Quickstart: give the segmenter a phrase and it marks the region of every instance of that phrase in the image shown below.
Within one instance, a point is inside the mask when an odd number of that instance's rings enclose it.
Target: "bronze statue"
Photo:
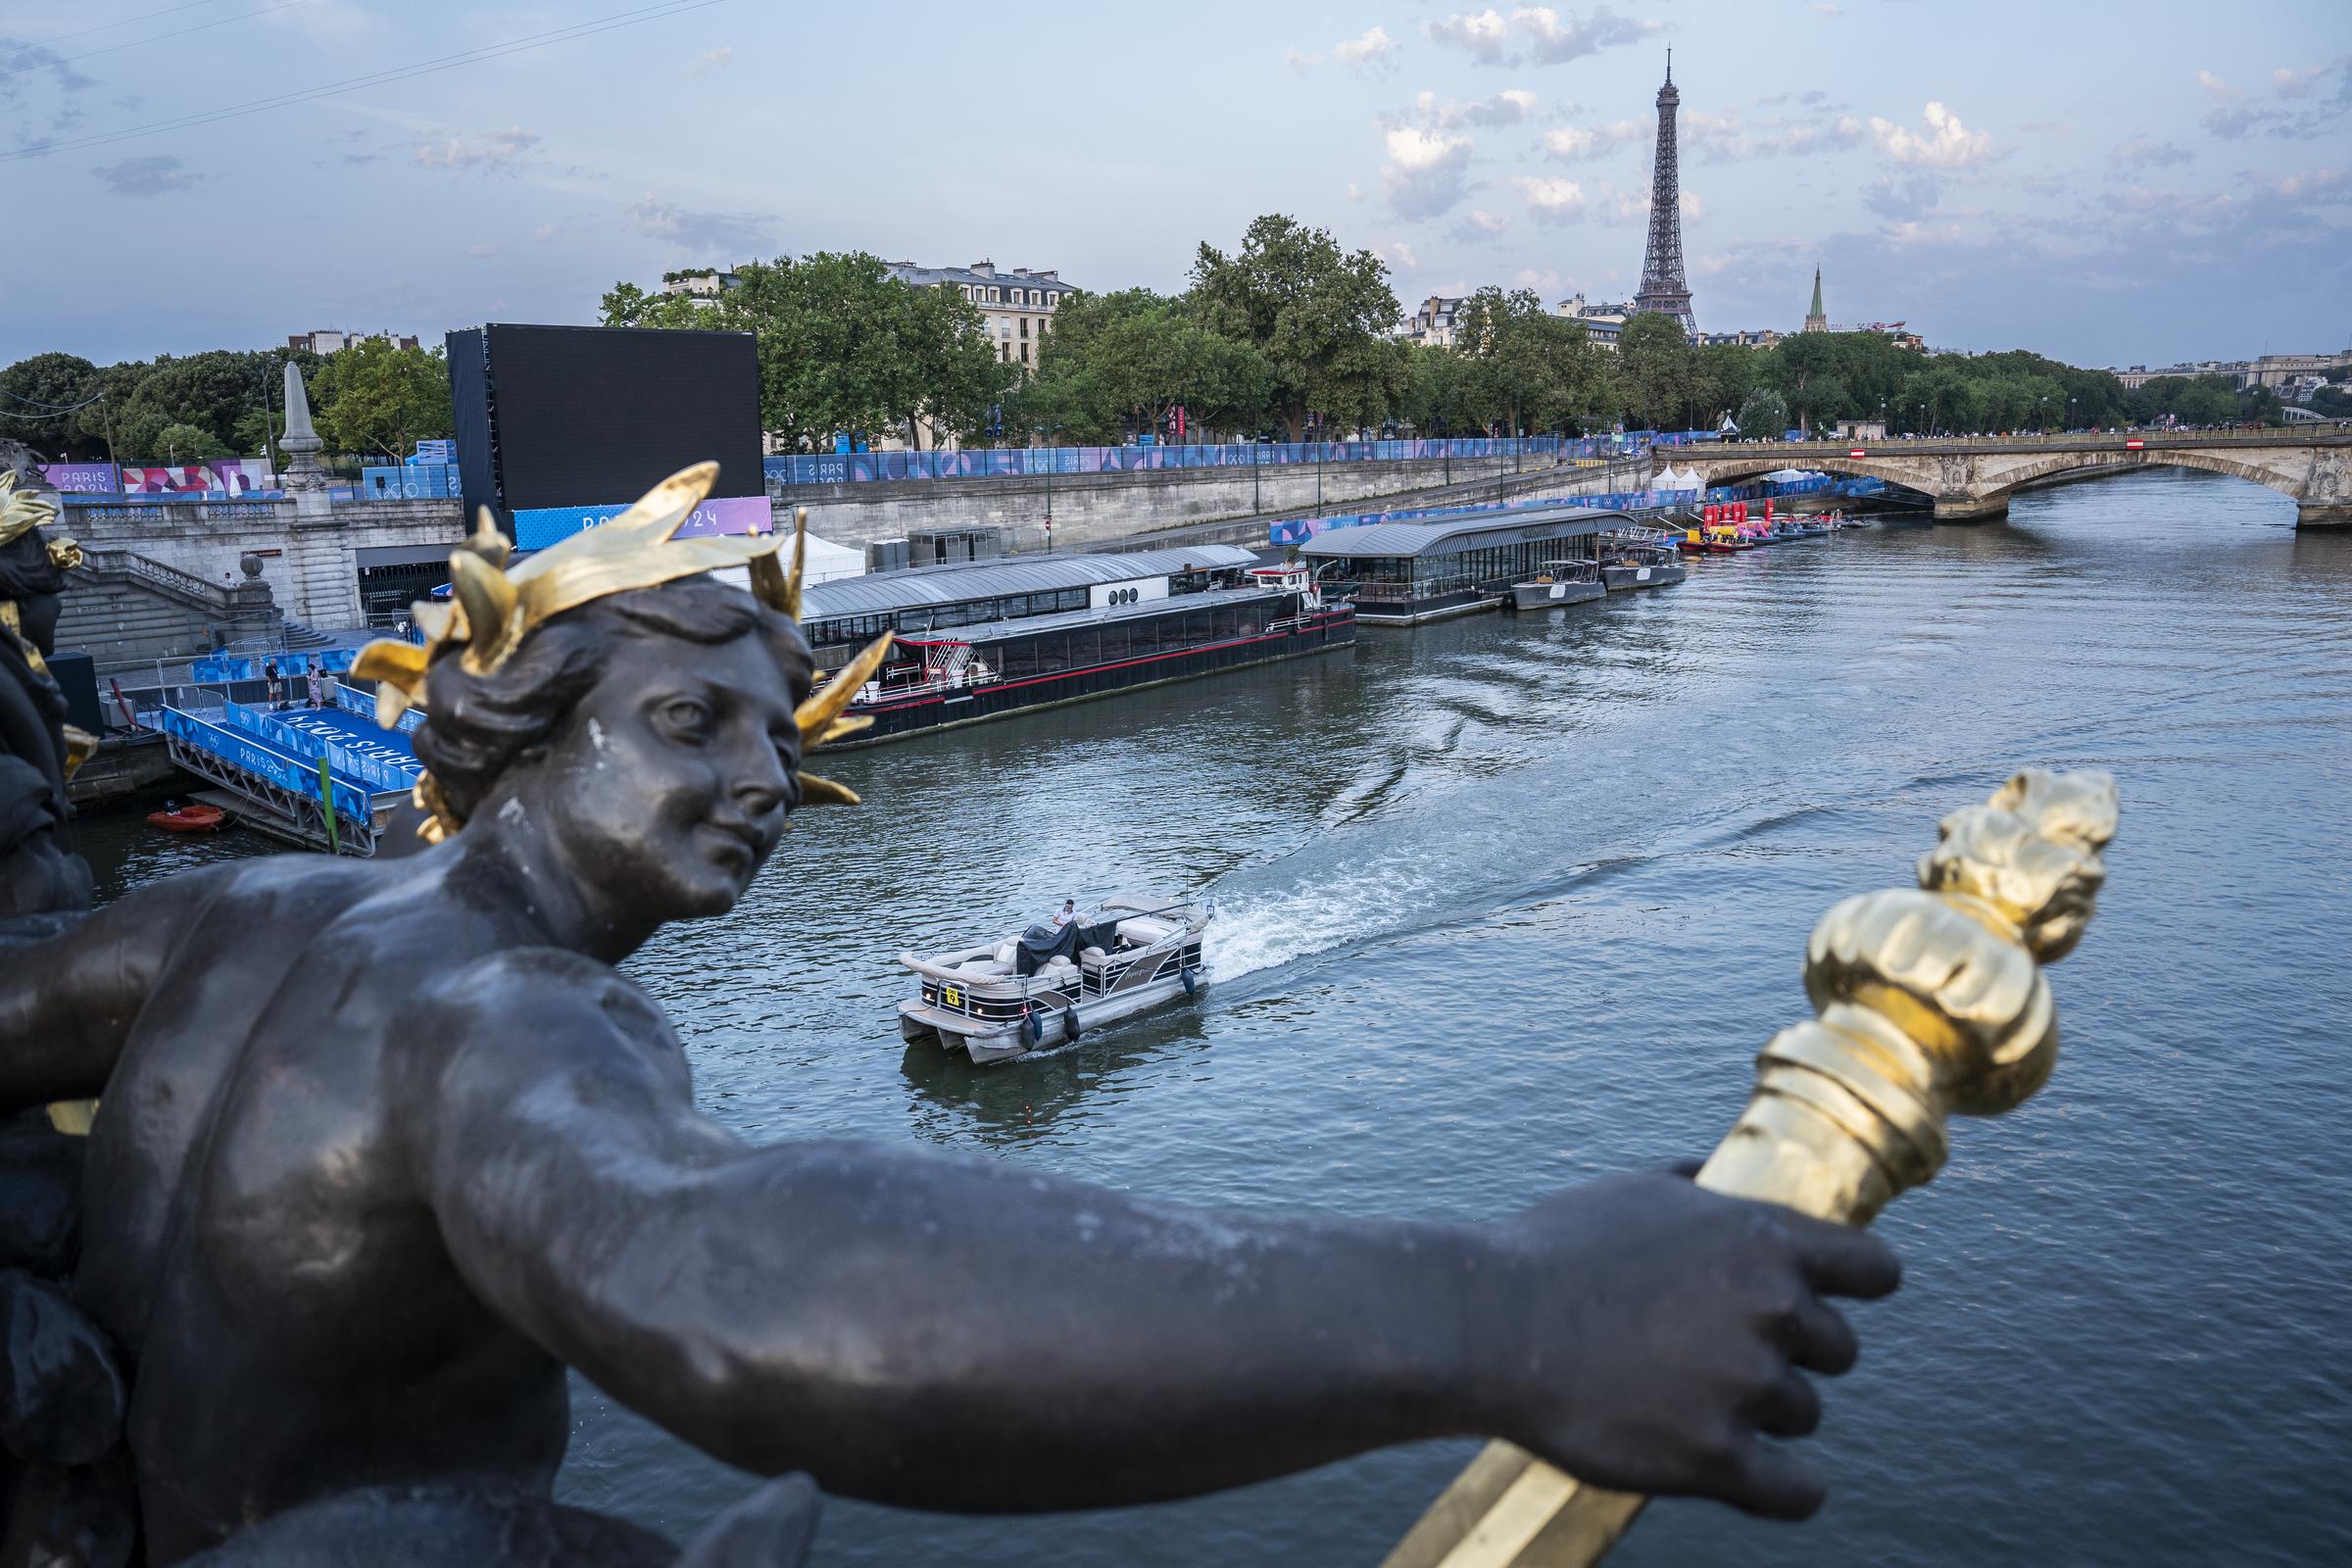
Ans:
[[[1807,1372],[1844,1372],[1856,1340],[1827,1297],[1886,1295],[1899,1273],[1889,1249],[1867,1233],[1654,1173],[1596,1182],[1487,1226],[1195,1210],[919,1148],[838,1142],[750,1147],[698,1113],[680,1045],[658,1007],[613,967],[666,922],[727,911],[775,849],[793,808],[851,795],[801,773],[883,646],[816,693],[776,539],[673,539],[716,470],[707,464],[666,483],[617,520],[513,567],[488,538],[454,559],[457,602],[432,619],[426,648],[378,645],[363,662],[388,714],[417,700],[433,848],[395,860],[285,856],[208,867],[134,892],[64,934],[10,954],[0,985],[0,1110],[96,1095],[75,1297],[119,1349],[128,1389],[125,1428],[148,1563],[314,1561],[332,1541],[367,1562],[487,1560],[492,1540],[534,1561],[664,1562],[671,1549],[635,1529],[549,1501],[567,1437],[565,1367],[726,1462],[893,1505],[1017,1512],[1146,1502],[1242,1484],[1418,1438],[1486,1434],[1606,1488],[1713,1495],[1762,1514],[1800,1518],[1821,1501],[1822,1479],[1788,1447],[1822,1413]],[[782,1560],[807,1539],[810,1494],[780,1482],[692,1549],[693,1562]],[[723,562],[751,563],[754,595],[700,574]]]

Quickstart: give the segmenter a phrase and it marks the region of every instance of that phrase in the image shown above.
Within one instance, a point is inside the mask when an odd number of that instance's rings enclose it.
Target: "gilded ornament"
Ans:
[[[1818,1017],[1780,1031],[1759,1054],[1751,1102],[1697,1176],[1700,1185],[1734,1196],[1781,1202],[1816,1217],[1865,1224],[1894,1197],[1933,1178],[1948,1154],[1947,1117],[2011,1110],[2046,1082],[2059,1051],[2055,1004],[2039,965],[2065,956],[2082,936],[2106,874],[2101,852],[2117,830],[2114,781],[2102,772],[2061,774],[2026,769],[1984,803],[1955,811],[1939,824],[1939,842],[1917,865],[1918,888],[1869,893],[1838,903],[1813,930],[1803,979]],[[1508,1444],[1489,1445],[1384,1561],[1387,1568],[1582,1568],[1598,1560],[1632,1523],[1645,1499],[1582,1484]]]

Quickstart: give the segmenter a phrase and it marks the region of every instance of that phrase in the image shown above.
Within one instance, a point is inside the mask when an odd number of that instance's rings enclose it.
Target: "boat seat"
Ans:
[[[957,967],[959,972],[976,976],[997,977],[1009,975],[1014,971],[1011,963],[989,958],[968,960]]]
[[[998,946],[994,954],[995,961],[1009,966],[1014,962],[1017,946],[1016,941],[1007,941]]]
[[[1080,957],[1084,960],[1099,962],[1108,956],[1098,946],[1091,946],[1083,950]]]
[[[1138,916],[1123,918],[1118,921],[1118,935],[1138,947],[1151,945],[1170,935],[1175,928],[1169,924],[1154,918]]]

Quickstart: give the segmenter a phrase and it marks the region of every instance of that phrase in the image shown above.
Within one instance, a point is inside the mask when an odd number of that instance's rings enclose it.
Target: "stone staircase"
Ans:
[[[234,587],[216,583],[128,550],[85,550],[81,567],[68,574],[58,634],[60,649],[89,652],[101,672],[200,656],[224,643],[262,642],[275,647],[290,630],[267,583],[252,577]],[[330,640],[303,625],[290,623],[311,640],[290,646],[314,647]]]

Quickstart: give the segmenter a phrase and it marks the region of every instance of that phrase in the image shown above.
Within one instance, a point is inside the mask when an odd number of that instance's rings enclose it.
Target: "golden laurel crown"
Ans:
[[[454,646],[468,672],[488,676],[511,658],[534,629],[564,612],[612,594],[650,587],[726,566],[747,565],[756,598],[798,621],[806,546],[806,510],[797,513],[790,569],[778,564],[782,538],[776,534],[674,537],[714,484],[719,466],[706,461],[673,474],[617,516],[506,566],[511,551],[484,508],[474,535],[451,555],[452,601],[412,606],[423,644],[380,639],[362,648],[352,673],[377,682],[376,718],[391,729],[410,707],[424,709],[425,676],[432,662]],[[893,637],[885,632],[795,710],[804,754],[871,726],[871,718],[843,713],[885,656]],[[426,771],[413,797],[430,814],[419,835],[435,843],[464,826]],[[860,804],[854,790],[805,771],[798,775],[802,806]]]

